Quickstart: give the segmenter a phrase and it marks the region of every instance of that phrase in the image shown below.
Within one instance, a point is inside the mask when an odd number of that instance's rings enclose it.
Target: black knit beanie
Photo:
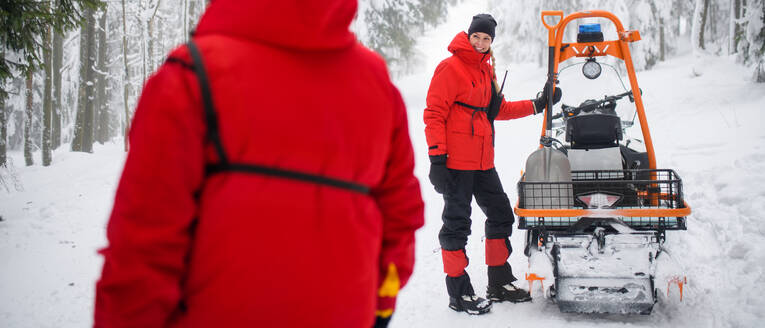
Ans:
[[[495,35],[495,28],[497,24],[496,20],[489,14],[480,14],[473,16],[472,21],[468,30],[468,36],[469,36],[476,32],[482,32],[487,34],[491,37],[493,42]]]

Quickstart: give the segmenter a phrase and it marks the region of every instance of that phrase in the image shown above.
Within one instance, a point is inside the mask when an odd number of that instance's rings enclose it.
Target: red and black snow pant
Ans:
[[[439,235],[439,241],[441,246],[448,293],[452,297],[475,294],[466,271],[468,260],[465,251],[467,239],[471,232],[471,203],[474,195],[479,206],[487,217],[485,224],[485,259],[488,266],[488,285],[501,286],[517,280],[513,275],[511,267],[507,261],[512,250],[508,239],[512,232],[514,218],[509,200],[501,185],[496,169],[492,168],[488,170],[457,170],[449,169],[453,183],[447,186],[444,195],[445,206],[442,215],[443,225]]]

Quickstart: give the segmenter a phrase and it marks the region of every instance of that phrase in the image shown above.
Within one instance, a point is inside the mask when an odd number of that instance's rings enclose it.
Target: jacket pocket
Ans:
[[[474,166],[480,166],[480,164],[482,153],[482,144],[484,137],[477,135],[471,135],[469,131],[467,133],[455,131],[447,131],[447,145],[449,160],[461,166],[469,165]]]

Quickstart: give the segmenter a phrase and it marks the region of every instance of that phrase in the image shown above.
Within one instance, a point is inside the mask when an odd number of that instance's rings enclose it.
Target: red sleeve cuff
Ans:
[[[379,297],[378,295],[377,299],[376,316],[385,318],[391,316],[395,308],[396,301],[396,297]]]

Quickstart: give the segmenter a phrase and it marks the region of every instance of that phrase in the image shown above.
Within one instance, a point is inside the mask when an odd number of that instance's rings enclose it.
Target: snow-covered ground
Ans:
[[[651,71],[638,73],[659,167],[676,169],[683,179],[686,200],[693,209],[686,231],[668,233],[667,244],[685,270],[688,280],[683,302],[678,301],[676,291],[657,305],[651,316],[591,315],[564,314],[542,297],[525,304],[496,303],[490,315],[470,316],[449,310],[437,237],[443,201],[431,188],[427,176],[429,167],[422,112],[432,72],[439,61],[447,56],[446,46],[458,31],[466,29],[472,15],[486,10],[478,2],[464,2],[451,11],[446,24],[423,35],[420,44],[425,58],[420,72],[396,80],[409,108],[410,129],[417,157],[416,175],[420,178],[426,205],[426,225],[417,234],[417,263],[414,274],[400,296],[391,327],[561,327],[759,327],[765,320],[765,189],[765,85],[748,82],[748,72],[729,58],[683,55],[661,63]],[[0,327],[81,327],[91,325],[95,281],[100,273],[102,261],[95,251],[105,245],[104,229],[124,157],[121,140],[95,148],[94,154],[70,153],[66,145],[54,153],[54,166],[41,168],[39,154],[35,154],[37,166],[23,167],[22,153],[10,152],[24,190],[0,189]],[[496,164],[504,186],[513,204],[517,198],[516,184],[527,155],[536,148],[541,126],[541,116],[497,123]],[[532,98],[544,83],[546,70],[531,65],[506,63],[499,57],[500,69],[510,69],[505,94],[511,100]],[[472,260],[468,269],[478,294],[484,294],[487,268],[483,264],[483,213],[474,205],[472,234],[466,251]],[[590,86],[582,82],[568,83],[562,75],[563,102],[574,106]],[[520,250],[510,257],[516,276],[522,277],[528,265]],[[523,231],[516,231],[511,239],[514,250],[523,249]],[[639,127],[629,132],[639,137]],[[603,97],[602,91],[591,97]]]
[[[92,325],[92,317],[95,281],[100,274],[102,260],[96,251],[106,245],[105,224],[110,210],[124,158],[121,142],[101,146],[96,144],[93,154],[68,152],[69,145],[64,145],[54,153],[54,165],[50,167],[40,167],[40,153],[35,154],[36,166],[16,168],[24,190],[15,192],[12,185],[10,194],[0,186],[0,311],[0,327],[82,327]],[[11,157],[17,166],[24,165],[22,154],[10,152]]]

